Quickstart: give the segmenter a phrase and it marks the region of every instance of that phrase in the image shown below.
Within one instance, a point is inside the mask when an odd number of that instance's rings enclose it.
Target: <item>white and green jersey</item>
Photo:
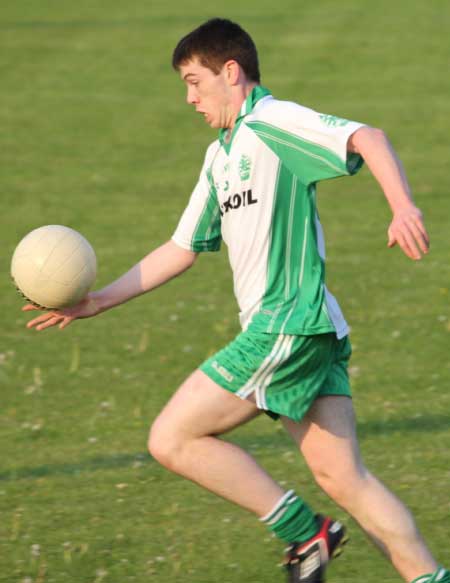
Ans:
[[[227,245],[234,281],[234,290],[239,305],[241,327],[269,333],[312,335],[335,331],[339,338],[348,334],[348,327],[336,301],[325,286],[325,249],[322,231],[316,208],[316,183],[326,179],[355,173],[363,163],[359,155],[347,154],[347,140],[362,124],[318,113],[295,103],[275,100],[267,89],[257,86],[243,104],[230,137],[225,129],[220,131],[219,139],[209,145],[199,179],[173,237],[174,241],[183,248],[197,252],[219,250],[222,239]]]

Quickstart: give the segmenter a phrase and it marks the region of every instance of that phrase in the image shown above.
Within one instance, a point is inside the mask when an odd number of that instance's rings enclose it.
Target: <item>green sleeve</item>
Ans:
[[[357,154],[348,154],[346,160],[342,160],[335,152],[323,146],[304,139],[294,134],[265,122],[255,121],[247,124],[264,143],[280,158],[284,165],[306,185],[327,179],[354,174],[359,170],[363,163],[362,157]]]

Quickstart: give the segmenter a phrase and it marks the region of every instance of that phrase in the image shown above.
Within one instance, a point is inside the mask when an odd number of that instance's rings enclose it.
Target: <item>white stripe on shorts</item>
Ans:
[[[271,365],[273,359],[276,357],[277,353],[281,347],[283,340],[283,335],[279,335],[270,353],[264,360],[261,365],[250,378],[247,382],[237,393],[238,396],[242,398],[247,398],[255,389],[260,377],[265,373],[267,368]]]
[[[266,400],[266,391],[278,366],[290,356],[293,342],[295,337],[291,335],[285,337],[283,349],[275,360],[274,364],[270,371],[268,371],[264,379],[261,379],[260,383],[255,392],[257,406],[262,409],[267,410],[268,408]]]
[[[294,338],[294,336],[280,334],[275,343],[270,354],[266,357],[261,365],[258,369],[242,388],[236,394],[242,398],[247,398],[251,393],[255,392],[257,407],[263,409],[267,409],[266,397],[265,396],[266,389],[269,384],[276,369],[280,364],[284,360],[289,356]]]

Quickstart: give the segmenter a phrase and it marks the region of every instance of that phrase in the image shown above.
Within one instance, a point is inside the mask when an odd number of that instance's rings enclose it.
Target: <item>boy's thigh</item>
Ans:
[[[221,434],[231,430],[255,417],[259,412],[255,404],[249,401],[243,401],[221,387],[200,370],[195,370],[186,380],[174,394],[155,420],[153,428],[173,434],[175,432],[186,437],[195,437]]]
[[[352,400],[350,397],[336,395],[317,398],[301,422],[297,423],[287,418],[282,419],[284,426],[297,444],[305,459],[313,471],[337,472],[350,475],[353,471],[363,471],[356,431],[356,423]]]

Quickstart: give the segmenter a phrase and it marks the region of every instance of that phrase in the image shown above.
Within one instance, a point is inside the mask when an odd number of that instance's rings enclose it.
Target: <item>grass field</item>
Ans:
[[[278,97],[298,101],[319,110],[384,127],[405,164],[418,203],[425,213],[433,248],[426,260],[415,264],[385,245],[389,210],[367,169],[355,178],[322,184],[318,200],[328,243],[328,282],[351,324],[354,353],[351,370],[361,445],[367,465],[410,505],[425,536],[442,563],[450,564],[449,534],[450,496],[450,371],[448,139],[450,132],[450,79],[448,72],[450,4],[444,2],[341,0],[239,2],[234,0],[212,6],[196,0],[186,0],[181,6],[161,1],[80,0],[76,3],[50,1],[3,2],[0,17],[0,195],[1,293],[4,319],[0,348],[0,582],[11,583],[147,583],[266,583],[285,580],[279,566],[281,545],[268,535],[254,517],[168,473],[149,458],[145,446],[149,425],[175,388],[209,354],[232,338],[238,327],[226,252],[203,257],[193,270],[159,290],[90,321],[78,322],[62,333],[55,329],[38,335],[25,329],[26,317],[9,279],[9,261],[15,245],[26,232],[42,224],[63,223],[81,231],[95,247],[99,263],[98,287],[110,281],[171,235],[196,179],[206,146],[216,136],[184,103],[184,87],[170,67],[170,54],[179,37],[210,16],[223,15],[239,21],[252,34],[259,48],[264,83]],[[263,417],[229,436],[248,450],[287,487],[295,487],[311,504],[335,515],[348,524],[352,540],[344,557],[330,567],[329,583],[400,581],[357,527],[319,491],[280,426]]]

